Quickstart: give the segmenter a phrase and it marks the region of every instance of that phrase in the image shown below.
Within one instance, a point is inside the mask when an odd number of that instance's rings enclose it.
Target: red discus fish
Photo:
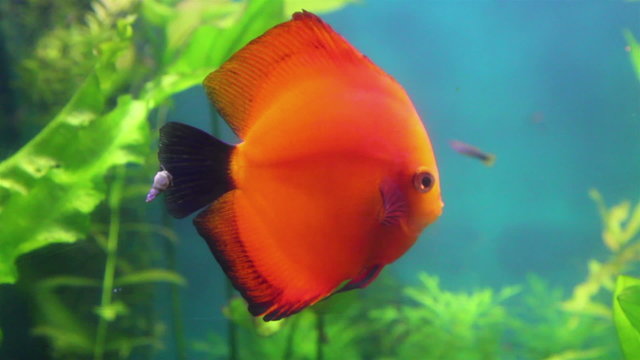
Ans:
[[[440,215],[442,207],[438,171],[428,135],[406,92],[398,83],[354,48],[318,17],[308,12],[301,12],[252,41],[206,78],[204,84],[208,96],[241,141],[233,147],[197,129],[180,123],[167,123],[160,131],[159,160],[163,169],[153,195],[165,189],[168,211],[179,219],[207,206],[194,220],[196,228],[235,287],[249,303],[249,312],[268,321],[289,316],[337,292],[365,287],[375,279],[384,266],[394,261],[410,248],[422,230]]]

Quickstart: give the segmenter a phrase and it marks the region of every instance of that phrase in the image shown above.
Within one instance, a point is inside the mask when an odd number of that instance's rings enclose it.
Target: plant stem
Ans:
[[[316,356],[316,360],[324,360],[324,354],[323,350],[324,340],[325,335],[324,332],[325,331],[324,316],[321,311],[316,312],[317,316],[316,328],[317,332],[317,341]]]
[[[176,359],[181,360],[187,360],[186,343],[182,313],[180,291],[179,286],[175,284],[171,286],[171,317],[174,328],[174,337],[176,349]],[[166,248],[168,268],[177,273],[176,248],[172,241],[166,240]],[[165,207],[162,217],[163,225],[169,227],[171,220]]]
[[[290,327],[290,331],[288,332],[285,347],[285,351],[283,356],[283,360],[289,360],[293,357],[293,352],[294,338],[297,327],[298,321],[298,317],[294,317],[291,321]]]
[[[229,353],[229,360],[238,360],[237,337],[237,330],[235,322],[233,320],[233,316],[227,321],[227,326]],[[234,290],[230,280],[226,279],[226,299],[228,305],[229,303],[230,305]]]
[[[221,122],[218,120],[221,120],[215,107],[211,106],[210,109],[211,132],[211,133],[218,138],[220,137],[220,128],[219,123]]]
[[[123,165],[115,168],[115,178],[112,184],[109,199],[110,217],[110,221],[106,252],[106,261],[103,282],[98,325],[96,335],[96,341],[94,351],[94,360],[102,360],[104,356],[108,323],[111,319],[107,319],[104,314],[104,309],[110,308],[112,298],[113,286],[117,261],[118,238],[120,225],[120,207],[125,176],[125,166]]]
[[[237,335],[237,328],[232,316],[231,318],[227,320],[227,335],[229,351],[229,360],[238,360]],[[217,112],[214,107],[211,107],[210,116],[211,125],[212,133],[215,137],[220,138],[220,131],[219,122],[220,118]],[[233,296],[234,289],[229,279],[226,279],[226,300],[227,304],[230,304]]]
[[[178,284],[173,284],[170,291],[171,301],[171,319],[173,326],[173,332],[175,344],[176,360],[187,360],[187,349],[184,323],[181,304],[180,288]],[[170,239],[167,239],[165,249],[167,260],[167,265],[169,269],[177,273],[176,246]],[[164,103],[158,107],[156,119],[156,129],[161,128],[166,122],[169,109],[168,105]],[[171,218],[168,213],[167,208],[163,206],[162,217],[162,223],[164,228],[171,228]]]
[[[3,94],[0,98],[0,126],[2,143],[8,145],[8,154],[0,153],[0,158],[4,158],[9,155],[20,141],[20,130],[17,125],[16,120],[17,103],[15,98],[14,87],[15,77],[11,70],[13,65],[9,54],[7,37],[3,26],[0,26],[0,79],[4,80],[0,82],[0,93]],[[9,15],[8,6],[0,6],[0,18],[4,15]]]

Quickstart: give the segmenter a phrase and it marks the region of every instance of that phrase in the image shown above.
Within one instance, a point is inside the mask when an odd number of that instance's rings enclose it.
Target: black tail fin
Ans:
[[[169,122],[160,129],[160,137],[158,157],[161,166],[168,171],[172,178],[172,185],[166,190],[165,197],[168,210],[171,215],[178,218],[182,218],[211,203],[226,192],[234,189],[229,170],[230,155],[234,147],[221,141],[201,130],[182,123]]]

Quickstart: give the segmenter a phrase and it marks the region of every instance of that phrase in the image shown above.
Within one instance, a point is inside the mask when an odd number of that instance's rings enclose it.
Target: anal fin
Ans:
[[[256,257],[271,256],[265,253],[266,248],[257,250],[260,245],[255,242],[265,239],[258,237],[241,237],[240,225],[244,224],[238,210],[244,214],[246,209],[240,204],[243,194],[240,190],[236,189],[228,192],[223,195],[194,219],[194,223],[200,235],[206,240],[212,253],[234,286],[241,294],[249,304],[249,311],[255,316],[262,316],[265,321],[281,319],[297,312],[331,294],[330,286],[325,292],[322,287],[314,291],[303,291],[296,289],[284,280],[282,274],[296,275],[293,273],[272,268],[265,265],[259,266]]]

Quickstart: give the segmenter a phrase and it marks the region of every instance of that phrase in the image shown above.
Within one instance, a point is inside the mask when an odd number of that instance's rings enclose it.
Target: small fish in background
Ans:
[[[442,211],[438,170],[428,134],[409,97],[402,86],[358,51],[317,16],[304,11],[294,14],[291,20],[276,26],[244,47],[203,81],[207,95],[241,142],[233,146],[189,125],[171,122],[161,127],[158,158],[163,170],[157,174],[148,199],[164,191],[167,208],[172,217],[183,218],[204,207],[194,220],[195,227],[234,286],[247,302],[250,313],[266,321],[282,319],[336,293],[368,286],[385,266],[399,258],[414,244],[423,229],[438,218]]]
[[[544,122],[545,118],[545,116],[544,112],[540,111],[536,111],[531,114],[531,121],[535,124],[540,124]]]
[[[457,140],[453,140],[449,142],[451,147],[452,148],[459,153],[479,160],[483,162],[486,166],[492,166],[496,159],[495,155],[483,151],[478,148]]]

